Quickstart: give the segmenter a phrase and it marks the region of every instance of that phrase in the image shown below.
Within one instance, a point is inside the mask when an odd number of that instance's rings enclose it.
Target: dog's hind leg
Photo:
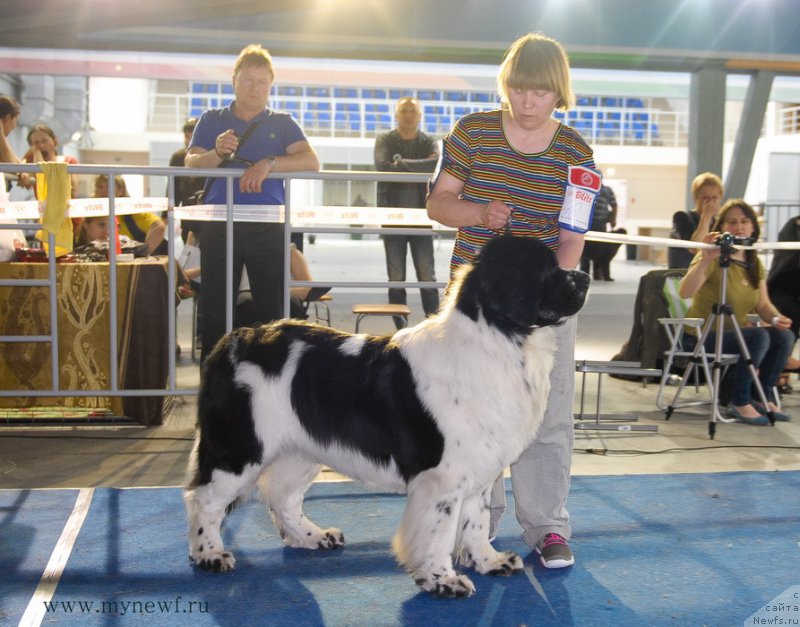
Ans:
[[[476,588],[467,576],[457,574],[453,567],[452,557],[455,548],[463,496],[458,488],[453,486],[448,476],[431,469],[418,475],[408,486],[408,498],[401,525],[393,540],[392,546],[397,557],[422,589],[434,595],[447,598],[470,597]]]
[[[489,510],[491,491],[491,485],[481,492],[476,493],[465,500],[462,509],[460,528],[460,540],[457,555],[459,563],[467,567],[473,566],[476,571],[482,574],[497,575],[509,575],[521,572],[523,568],[523,561],[514,551],[498,552],[491,545],[488,538],[490,517]]]
[[[236,561],[232,553],[225,550],[220,531],[227,509],[248,493],[254,484],[260,470],[258,466],[247,466],[241,474],[237,474],[215,470],[209,483],[187,488],[183,494],[188,518],[188,536],[191,560],[202,569],[217,572],[225,572],[234,568]]]
[[[304,494],[320,470],[321,465],[293,455],[286,455],[276,459],[265,470],[258,481],[261,494],[272,516],[277,529],[286,545],[295,548],[318,549],[326,550],[339,548],[344,545],[344,537],[341,530],[334,528],[322,529],[305,516],[303,509]]]

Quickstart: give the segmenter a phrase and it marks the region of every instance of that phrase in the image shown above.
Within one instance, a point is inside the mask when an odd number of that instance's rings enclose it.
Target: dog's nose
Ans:
[[[577,270],[570,271],[571,276],[571,280],[575,283],[576,287],[581,290],[587,290],[589,286],[591,278],[590,280],[590,274]]]

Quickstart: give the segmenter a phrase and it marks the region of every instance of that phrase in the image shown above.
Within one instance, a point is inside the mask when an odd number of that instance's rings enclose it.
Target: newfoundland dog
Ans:
[[[580,311],[590,282],[586,274],[559,268],[553,253],[536,239],[502,236],[487,243],[474,264],[462,268],[438,314],[413,327],[386,336],[355,335],[304,322],[285,320],[257,327],[236,329],[220,340],[204,364],[198,402],[198,426],[185,492],[190,559],[202,569],[227,572],[235,566],[234,556],[222,546],[221,525],[227,511],[251,494],[256,483],[286,546],[325,550],[343,547],[345,540],[339,528],[318,528],[303,512],[303,495],[323,465],[376,488],[408,494],[406,509],[392,544],[395,555],[423,590],[442,597],[469,597],[476,589],[468,577],[454,571],[454,561],[483,574],[508,575],[522,570],[522,559],[512,552],[497,552],[488,542],[490,487],[506,466],[515,461],[536,435],[547,403],[555,343],[553,327]]]

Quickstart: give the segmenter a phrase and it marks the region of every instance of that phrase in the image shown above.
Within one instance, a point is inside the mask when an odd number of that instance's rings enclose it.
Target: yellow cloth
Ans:
[[[71,219],[66,215],[71,194],[71,182],[66,163],[40,162],[39,164],[43,172],[43,176],[37,175],[36,179],[37,191],[37,199],[46,201],[44,216],[41,221],[45,231],[37,232],[37,237],[43,241],[45,249],[48,248],[46,231],[56,235],[56,256],[60,256],[71,251],[73,247],[73,232]]]

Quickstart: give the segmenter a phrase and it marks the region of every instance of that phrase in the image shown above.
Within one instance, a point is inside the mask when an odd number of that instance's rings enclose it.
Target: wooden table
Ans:
[[[57,313],[60,390],[110,390],[110,340],[109,263],[58,263],[57,268]],[[164,256],[117,264],[118,389],[163,389],[167,384],[168,350],[174,350],[175,342],[167,337],[167,307],[174,305],[167,290],[167,261]],[[50,343],[0,343],[0,388],[7,390],[44,390],[52,388]],[[50,333],[49,308],[49,289],[45,287],[0,287],[0,335],[46,335]],[[132,417],[144,425],[161,424],[164,397],[65,396],[54,398],[21,395],[13,397],[0,397],[0,407],[60,406],[76,408],[109,408],[116,414]],[[47,279],[49,266],[45,263],[0,263],[0,279]]]

